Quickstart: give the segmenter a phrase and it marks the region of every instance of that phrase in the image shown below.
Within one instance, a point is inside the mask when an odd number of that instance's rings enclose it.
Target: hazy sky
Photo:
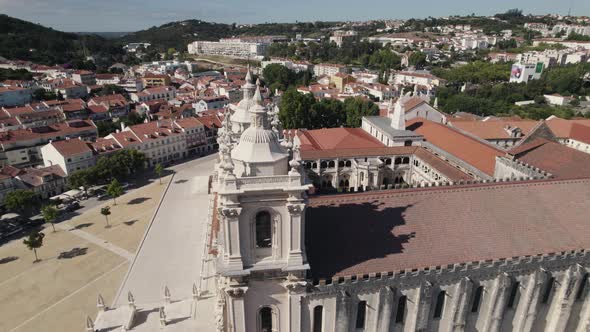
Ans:
[[[249,0],[117,0],[0,0],[0,12],[57,29],[67,31],[134,31],[169,22],[192,18],[225,23],[292,22],[296,21],[333,20],[360,20],[389,18],[436,17],[457,14],[470,14],[487,15],[502,12],[515,7],[522,9],[526,13],[542,14],[547,13],[566,14],[571,5],[573,15],[590,15],[590,0],[582,0],[428,0],[415,1],[409,0]]]

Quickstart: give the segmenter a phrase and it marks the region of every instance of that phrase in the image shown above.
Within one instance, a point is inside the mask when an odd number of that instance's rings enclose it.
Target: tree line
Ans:
[[[305,94],[297,91],[293,86],[287,90],[281,98],[279,117],[285,129],[297,129],[301,128],[312,129],[344,127],[360,127],[363,116],[369,116],[378,115],[379,111],[378,106],[371,101],[360,97],[354,98],[350,97],[342,101],[334,99],[326,99],[318,100],[310,93]]]
[[[493,115],[517,115],[524,118],[541,119],[554,115],[564,118],[569,118],[579,115],[572,107],[556,107],[545,104],[544,95],[556,93],[566,96],[572,96],[576,98],[571,106],[576,106],[579,102],[577,98],[588,95],[590,91],[590,84],[584,80],[584,76],[590,71],[590,64],[578,64],[551,68],[544,71],[540,79],[518,84],[505,82],[494,84],[491,78],[496,77],[495,73],[482,79],[477,73],[469,74],[462,71],[445,76],[460,79],[456,81],[450,81],[448,85],[438,89],[437,96],[443,111],[451,114],[460,111],[486,116]],[[473,78],[482,83],[461,93],[459,88],[462,82],[468,82]],[[534,100],[535,104],[520,106],[513,105],[516,101]],[[507,79],[509,74],[505,74]]]

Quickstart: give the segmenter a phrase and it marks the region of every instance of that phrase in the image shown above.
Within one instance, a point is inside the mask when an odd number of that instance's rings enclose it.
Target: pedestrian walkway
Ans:
[[[89,233],[78,229],[73,229],[71,225],[67,222],[65,223],[55,224],[56,227],[63,230],[75,235],[85,240],[103,248],[112,252],[124,258],[129,261],[133,260],[134,255],[128,251],[107,241]]]

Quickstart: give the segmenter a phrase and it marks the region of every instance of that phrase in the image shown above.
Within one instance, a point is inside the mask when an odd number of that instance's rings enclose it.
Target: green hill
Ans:
[[[304,35],[315,34],[321,31],[326,31],[330,28],[342,24],[341,22],[273,23],[268,23],[251,25],[239,26],[235,24],[224,24],[207,22],[199,20],[187,20],[183,21],[173,22],[128,34],[120,38],[119,40],[126,43],[131,42],[148,42],[161,51],[171,48],[184,51],[189,43],[198,40],[216,40],[236,36],[277,35],[283,35],[291,38],[300,33]]]
[[[5,15],[0,13],[0,56],[10,59],[30,60],[36,63],[50,65],[69,63],[78,68],[90,65],[84,62],[86,56],[91,55],[108,63],[115,55],[124,53],[116,42],[96,35],[81,35],[63,32]]]

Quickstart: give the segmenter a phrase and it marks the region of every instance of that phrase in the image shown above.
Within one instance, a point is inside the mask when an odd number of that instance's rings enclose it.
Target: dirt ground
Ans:
[[[163,178],[162,186],[157,182],[135,190],[118,198],[116,205],[110,200],[82,214],[55,225],[57,232],[53,233],[50,225],[44,229],[45,236],[43,247],[38,250],[39,262],[33,263],[34,257],[33,252],[28,250],[21,239],[0,246],[0,332],[17,331],[80,331],[84,330],[86,315],[95,318],[97,294],[101,294],[106,304],[110,305],[127,271],[130,261],[143,237],[146,227],[150,221],[170,178]],[[111,214],[109,218],[110,228],[105,228],[106,222],[99,209],[106,205],[111,206]]]

